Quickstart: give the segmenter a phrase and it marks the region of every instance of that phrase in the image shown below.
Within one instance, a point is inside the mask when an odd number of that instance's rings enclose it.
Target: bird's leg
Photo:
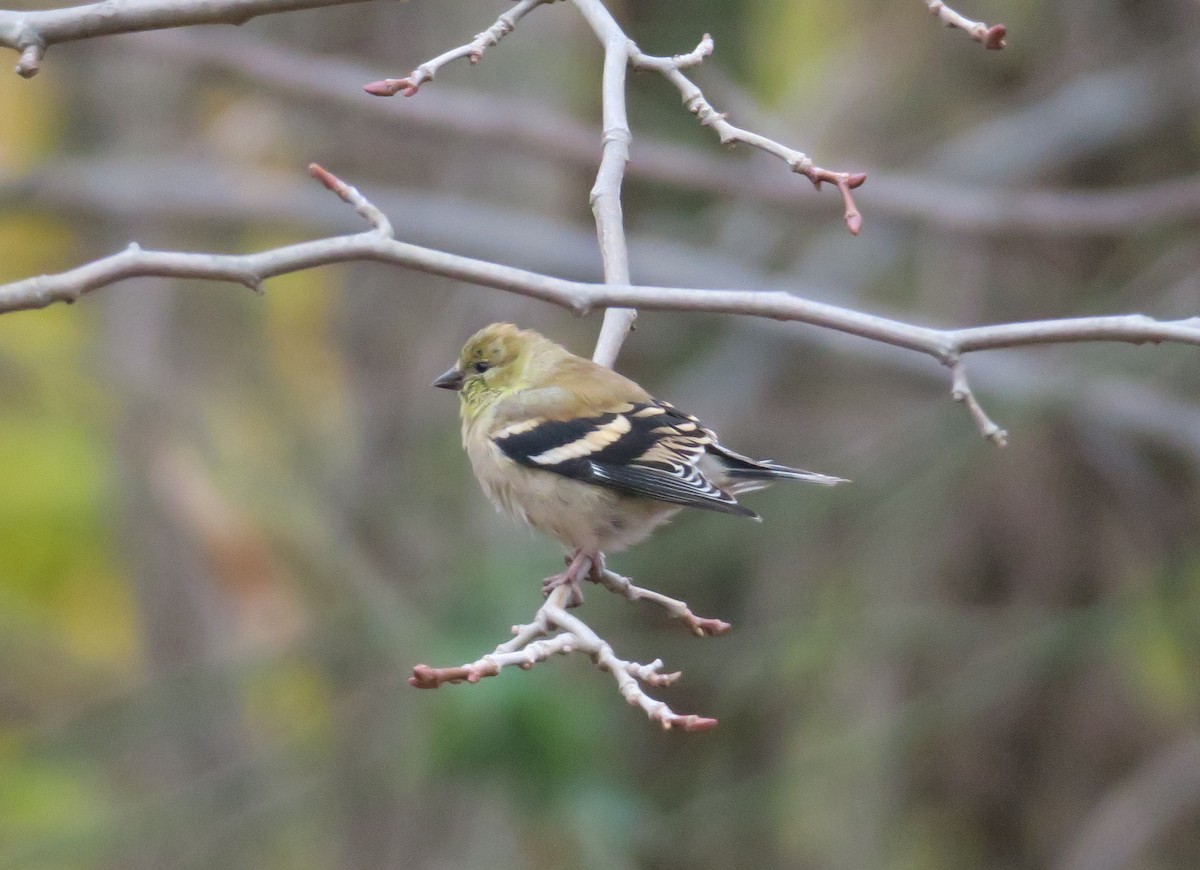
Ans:
[[[543,582],[542,591],[544,596],[548,596],[554,589],[564,585],[570,587],[570,596],[566,604],[567,608],[577,607],[583,603],[583,595],[579,583],[585,577],[591,580],[595,570],[595,563],[602,560],[598,554],[590,554],[579,548],[565,557],[567,567],[565,571],[546,578]]]
[[[590,567],[586,575],[586,579],[594,583],[602,583],[606,570],[606,560],[603,553],[596,553],[591,555],[591,562]]]

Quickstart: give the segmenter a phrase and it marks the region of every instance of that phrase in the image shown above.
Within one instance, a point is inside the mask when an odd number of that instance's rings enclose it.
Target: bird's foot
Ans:
[[[586,574],[586,579],[594,583],[601,583],[604,578],[606,567],[606,561],[603,553],[597,553],[589,555],[589,565]]]
[[[564,586],[569,587],[569,594],[564,606],[569,609],[577,607],[583,603],[583,595],[577,579],[571,576],[566,571],[546,578],[542,585],[542,593],[544,597],[548,597],[556,589]]]
[[[578,549],[565,557],[567,567],[565,571],[548,577],[543,581],[542,590],[543,596],[547,597],[556,589],[564,586],[569,587],[569,594],[565,607],[569,609],[580,606],[584,601],[580,581],[586,579],[596,582],[603,576],[604,557],[599,554],[590,554]]]

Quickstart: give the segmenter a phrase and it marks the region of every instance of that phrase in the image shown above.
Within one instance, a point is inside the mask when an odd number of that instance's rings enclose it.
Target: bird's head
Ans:
[[[433,386],[459,391],[465,412],[475,412],[509,393],[522,388],[526,379],[529,363],[540,347],[554,345],[537,332],[520,329],[509,323],[495,323],[483,328],[466,342],[455,365],[433,382]]]

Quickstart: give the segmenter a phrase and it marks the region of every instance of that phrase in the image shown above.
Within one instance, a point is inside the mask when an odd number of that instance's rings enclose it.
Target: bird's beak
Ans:
[[[459,391],[462,387],[464,378],[464,373],[455,367],[450,369],[433,381],[432,386],[455,391]]]

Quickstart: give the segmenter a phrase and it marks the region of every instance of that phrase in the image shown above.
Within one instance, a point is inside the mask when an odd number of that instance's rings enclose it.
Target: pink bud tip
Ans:
[[[308,168],[309,172],[312,177],[331,189],[335,189],[338,184],[338,180],[330,173],[321,166],[315,162],[310,164]]]
[[[1006,27],[1002,24],[997,24],[989,28],[982,41],[988,50],[999,50],[1005,48]]]
[[[425,664],[419,664],[413,668],[413,674],[408,680],[409,685],[416,688],[427,689],[436,689],[439,685],[435,670]]]
[[[387,79],[365,84],[363,90],[370,94],[378,96],[392,96],[403,89],[406,96],[416,92],[416,89],[410,86],[408,79]]]

